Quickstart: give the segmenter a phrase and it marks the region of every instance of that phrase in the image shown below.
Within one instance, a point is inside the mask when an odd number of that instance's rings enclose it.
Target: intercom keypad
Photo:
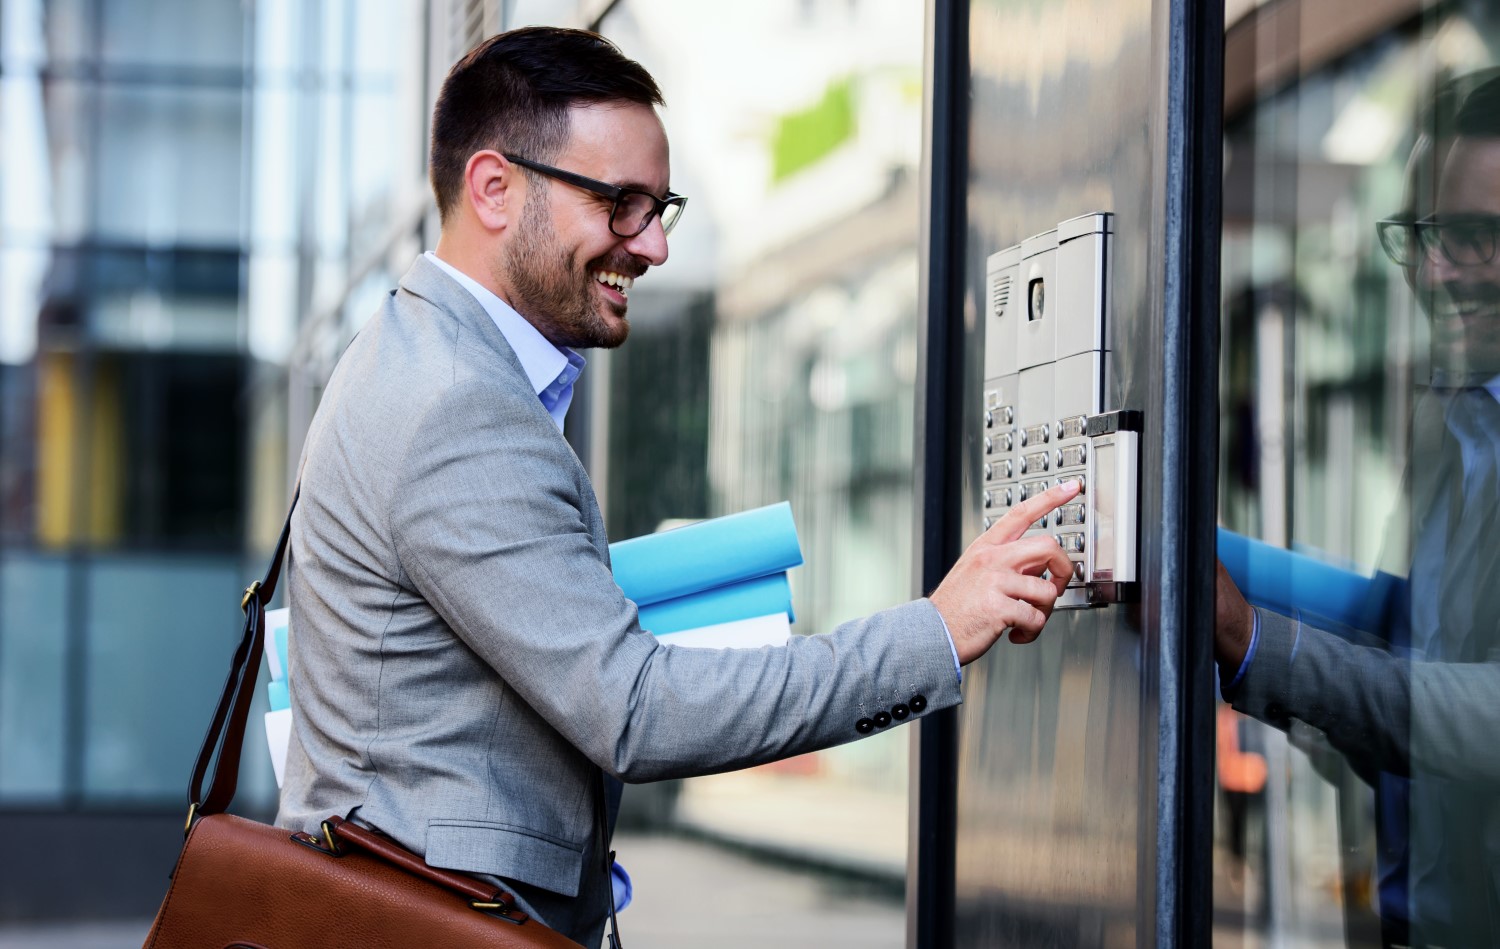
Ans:
[[[1073,576],[1066,593],[1055,604],[1060,608],[1096,605],[1116,599],[1134,582],[1139,414],[1113,411],[1104,398],[1110,387],[1109,282],[1113,217],[1103,212],[1078,217],[991,256],[987,263],[984,375],[982,520],[987,529],[1012,506],[1069,479],[1081,482],[1080,497],[1030,526],[1028,533],[1053,537],[1073,564]]]

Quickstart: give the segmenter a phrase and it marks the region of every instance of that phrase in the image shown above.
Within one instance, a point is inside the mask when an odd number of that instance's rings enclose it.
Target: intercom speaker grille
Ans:
[[[991,284],[991,310],[994,317],[1003,316],[1010,301],[1012,279],[1012,273],[1006,272],[995,278]]]

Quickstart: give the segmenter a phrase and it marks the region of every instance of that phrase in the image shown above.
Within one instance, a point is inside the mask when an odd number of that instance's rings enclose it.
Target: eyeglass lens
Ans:
[[[1415,266],[1424,254],[1431,258],[1439,256],[1458,267],[1487,263],[1494,259],[1500,239],[1500,218],[1453,221],[1384,221],[1378,227],[1379,239],[1387,255],[1400,266]]]
[[[649,195],[641,192],[624,192],[618,198],[612,218],[612,230],[619,236],[633,236],[640,233],[648,226],[657,206],[657,201]],[[663,205],[661,212],[661,221],[664,232],[670,232],[675,224],[681,211],[681,205],[676,203]]]
[[[1495,257],[1497,231],[1500,227],[1500,220],[1487,219],[1446,222],[1417,222],[1417,232],[1427,253],[1440,252],[1449,262],[1460,266],[1481,264],[1491,261]]]

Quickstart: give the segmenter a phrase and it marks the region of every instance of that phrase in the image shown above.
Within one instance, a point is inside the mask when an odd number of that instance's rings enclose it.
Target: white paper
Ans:
[[[785,613],[775,613],[770,615],[711,625],[658,636],[658,641],[667,645],[695,648],[754,648],[784,645],[790,638],[790,621]]]
[[[292,710],[289,708],[265,713],[265,730],[268,747],[278,788],[283,785],[283,777],[292,720]]]

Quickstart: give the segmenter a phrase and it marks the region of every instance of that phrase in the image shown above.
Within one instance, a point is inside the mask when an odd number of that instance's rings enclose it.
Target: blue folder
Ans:
[[[612,544],[610,548],[614,579],[627,597],[641,607],[788,570],[803,560],[789,503],[781,503]]]
[[[1384,629],[1393,595],[1403,580],[1381,572],[1368,576],[1333,566],[1308,555],[1280,548],[1222,528],[1218,528],[1218,557],[1249,603],[1289,617],[1300,614],[1310,622],[1336,625],[1376,633]]]
[[[793,620],[791,591],[786,574],[782,572],[640,607],[639,618],[642,628],[659,635],[711,625],[784,612]]]

